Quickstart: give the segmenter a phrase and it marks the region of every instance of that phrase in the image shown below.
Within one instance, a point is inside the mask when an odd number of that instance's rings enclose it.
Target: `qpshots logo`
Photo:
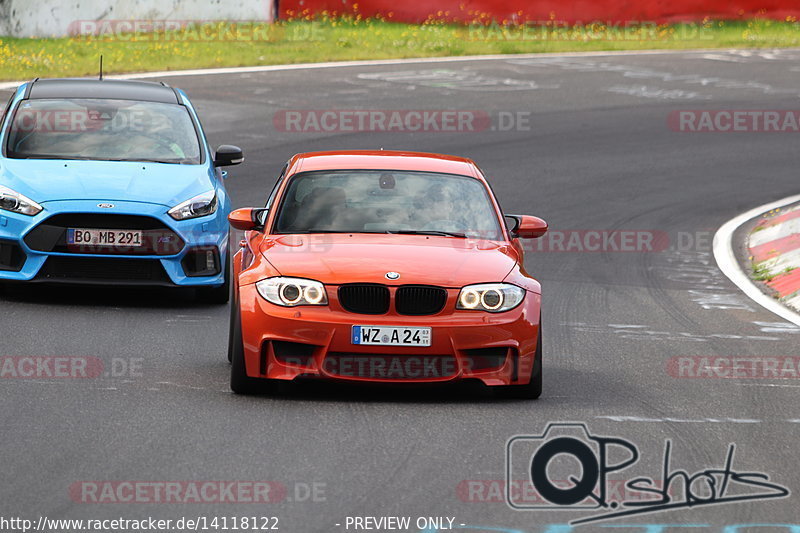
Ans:
[[[674,466],[672,442],[666,439],[660,460],[661,470],[655,476],[634,475],[625,484],[626,499],[610,498],[612,481],[609,475],[635,468],[641,457],[638,446],[624,438],[592,435],[584,422],[550,422],[541,435],[520,435],[510,438],[506,444],[506,458],[505,501],[511,508],[519,510],[573,510],[594,513],[571,521],[572,525],[663,511],[747,501],[789,497],[789,489],[770,481],[769,475],[761,472],[739,471],[734,468],[735,444],[729,444],[726,455],[714,465],[692,472]],[[539,498],[526,498],[523,491],[513,489],[521,478],[530,483]]]

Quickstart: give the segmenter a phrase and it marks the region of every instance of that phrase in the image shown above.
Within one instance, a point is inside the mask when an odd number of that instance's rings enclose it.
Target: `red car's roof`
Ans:
[[[401,170],[435,172],[457,174],[478,177],[474,162],[466,158],[455,156],[418,152],[402,151],[369,150],[351,151],[334,151],[301,153],[293,157],[291,167],[295,167],[293,172],[303,171],[351,169]]]

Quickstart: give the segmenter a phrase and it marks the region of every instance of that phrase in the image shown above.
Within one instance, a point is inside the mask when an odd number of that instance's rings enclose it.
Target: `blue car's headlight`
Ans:
[[[507,311],[516,307],[523,301],[525,294],[525,290],[517,286],[506,283],[490,283],[486,284],[479,284],[463,287],[460,292],[456,308],[463,310],[471,310],[486,311],[495,313]]]
[[[168,211],[168,213],[174,220],[183,220],[195,218],[212,214],[216,211],[218,203],[215,189],[196,196],[186,201],[179,204]]]
[[[23,195],[7,187],[0,185],[0,209],[12,212],[33,216],[42,211],[43,207],[37,203]]]

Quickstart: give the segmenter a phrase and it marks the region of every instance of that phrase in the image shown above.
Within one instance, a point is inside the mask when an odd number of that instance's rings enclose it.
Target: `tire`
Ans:
[[[227,354],[228,362],[232,364],[234,351],[234,341],[235,333],[234,328],[239,327],[237,323],[239,318],[239,303],[238,303],[234,293],[234,286],[231,282],[230,287],[230,293],[229,298],[230,302],[229,325],[228,347]],[[241,332],[238,333],[241,337]]]
[[[0,294],[11,297],[12,298],[22,296],[23,292],[23,282],[17,282],[11,281],[5,282],[0,282]]]
[[[495,387],[495,391],[500,397],[516,399],[529,399],[534,400],[539,398],[542,393],[543,376],[542,365],[542,347],[541,318],[540,320],[536,351],[534,358],[534,362],[535,374],[531,376],[529,383],[521,385],[499,386]]]
[[[252,378],[247,375],[244,357],[244,353],[240,314],[238,310],[238,305],[234,301],[236,311],[233,315],[235,319],[231,327],[231,334],[229,340],[229,357],[231,361],[231,374],[230,385],[231,389],[235,394],[244,395],[249,395],[269,393],[274,393],[277,389],[277,382],[274,380],[259,378]]]

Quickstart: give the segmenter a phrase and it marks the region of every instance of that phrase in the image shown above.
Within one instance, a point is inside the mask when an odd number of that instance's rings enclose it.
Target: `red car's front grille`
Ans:
[[[338,298],[341,305],[345,310],[353,313],[378,315],[389,313],[391,294],[389,289],[386,285],[375,284],[358,283],[342,285],[338,290]],[[398,314],[414,316],[431,315],[439,313],[445,306],[447,299],[447,290],[440,287],[420,285],[407,285],[397,288],[394,294],[395,309]]]
[[[338,293],[338,299],[343,308],[349,312],[363,314],[384,314],[388,312],[390,303],[390,293],[388,287],[377,284],[349,284],[340,286]]]
[[[330,352],[324,360],[323,367],[328,374],[341,377],[381,380],[429,380],[444,379],[455,375],[458,371],[456,358],[451,355],[422,354],[365,354],[338,352]]]
[[[398,288],[395,294],[395,307],[398,314],[405,315],[432,315],[440,312],[444,307],[447,300],[447,291],[441,287],[406,285]]]

